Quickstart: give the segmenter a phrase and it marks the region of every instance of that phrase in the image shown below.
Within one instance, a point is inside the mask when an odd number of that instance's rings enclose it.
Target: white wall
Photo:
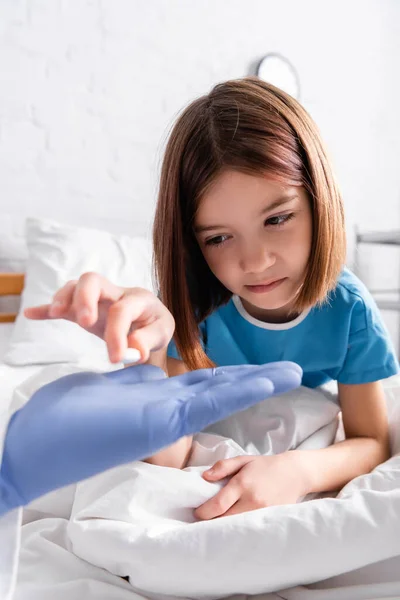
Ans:
[[[400,181],[399,170],[400,142],[400,34],[400,2],[396,0],[291,0],[66,0],[0,0],[0,211],[21,216],[35,214],[130,233],[148,232],[152,219],[162,143],[177,112],[193,98],[208,91],[217,81],[247,75],[261,55],[274,50],[287,56],[297,66],[302,86],[302,102],[319,124],[334,162],[346,203],[350,240],[350,262],[353,256],[352,231],[355,222],[363,229],[400,228]],[[365,250],[359,260],[364,278],[371,286],[392,284],[399,271],[396,253],[372,256]],[[383,269],[380,256],[388,257]],[[394,316],[388,318],[394,329]]]

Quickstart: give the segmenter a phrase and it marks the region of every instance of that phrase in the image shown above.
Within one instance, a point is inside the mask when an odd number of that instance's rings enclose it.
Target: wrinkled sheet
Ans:
[[[15,599],[77,599],[210,598],[234,597],[239,600],[258,593],[258,600],[303,600],[400,598],[400,455],[400,379],[394,378],[386,384],[393,457],[370,474],[358,478],[348,484],[337,497],[307,498],[297,505],[274,507],[205,522],[195,522],[193,508],[214,495],[222,485],[203,481],[200,473],[218,459],[249,453],[271,454],[293,448],[318,448],[327,446],[342,435],[337,430],[338,408],[330,392],[304,388],[264,402],[196,436],[189,467],[181,471],[137,462],[114,469],[73,486],[55,492],[32,504],[25,512],[22,530],[20,567]],[[48,379],[65,374],[53,367],[50,375],[46,371],[18,389],[15,398],[19,404]]]

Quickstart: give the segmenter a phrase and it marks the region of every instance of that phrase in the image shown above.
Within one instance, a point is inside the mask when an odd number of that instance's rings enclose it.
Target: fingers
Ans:
[[[164,371],[160,368],[153,365],[139,365],[121,369],[103,374],[107,378],[116,381],[121,384],[127,384],[125,385],[163,380],[167,377]]]
[[[213,369],[202,369],[189,372],[175,378],[181,382],[183,386],[190,385],[196,385],[202,382],[206,382],[211,379],[215,384],[223,382],[222,377],[227,381],[239,380],[250,375],[264,376],[274,382],[276,381],[278,389],[275,393],[282,393],[282,388],[285,391],[299,386],[301,382],[302,370],[296,363],[285,361],[277,362],[260,365],[238,365],[218,367]]]
[[[223,366],[215,368],[213,375],[227,374],[229,373],[236,374],[239,376],[246,373],[249,369],[259,368],[263,368],[266,376],[280,372],[284,373],[288,371],[293,371],[301,376],[302,375],[302,371],[301,367],[297,364],[293,362],[287,361],[276,362],[268,363],[260,365],[243,365]]]
[[[193,392],[197,393],[214,387],[224,383],[230,383],[237,382],[238,385],[244,379],[256,377],[262,377],[269,380],[273,384],[274,390],[274,394],[294,388],[299,386],[301,382],[301,376],[302,370],[297,364],[283,361],[261,365],[244,365],[220,367],[213,369],[203,369],[186,373],[180,376],[174,378],[174,380],[182,384],[182,386],[193,386]],[[274,388],[277,381],[278,389]]]
[[[191,371],[179,376],[175,377],[174,380],[182,384],[182,386],[197,385],[204,382],[204,388],[199,389],[205,389],[211,385],[217,385],[226,382],[236,380],[240,380],[244,377],[258,373],[263,375],[271,371],[267,365],[234,365],[232,366],[227,366],[214,368],[200,369],[195,371]]]
[[[203,472],[203,478],[211,482],[217,481],[225,478],[226,477],[235,475],[244,465],[253,460],[252,456],[244,455],[246,456],[239,456],[232,458],[217,461],[212,467]]]
[[[53,319],[68,318],[70,315],[73,297],[77,282],[71,280],[56,292],[51,303],[35,307],[29,307],[25,309],[24,314],[27,318],[40,320],[45,319]]]
[[[242,497],[239,500],[227,510],[224,514],[220,515],[222,517],[226,517],[235,515],[239,514],[253,510],[255,510],[255,507],[253,506],[247,501]]]
[[[270,379],[274,386],[274,394],[279,395],[296,388],[301,385],[302,375],[302,370],[300,366],[295,363],[281,361],[283,362],[268,363],[270,364],[265,365],[265,375]]]
[[[98,321],[98,305],[100,300],[107,300],[111,302],[116,302],[124,294],[124,288],[115,285],[103,277],[95,273],[86,273],[80,277],[73,292],[72,307],[76,316],[76,322],[83,327],[91,327]]]
[[[51,317],[56,318],[61,318],[69,312],[72,302],[74,293],[77,283],[74,279],[66,283],[62,288],[57,291],[53,298],[50,308],[49,313]]]
[[[271,381],[256,374],[243,378],[239,381],[234,380],[226,382],[224,375],[222,382],[218,384],[208,382],[208,387],[202,391],[196,389],[196,385],[186,389],[186,394],[181,394],[180,401],[175,404],[180,424],[180,436],[191,434],[202,430],[213,423],[226,418],[235,412],[243,410],[257,403],[273,394],[274,388]]]
[[[206,519],[229,516],[260,508],[258,504],[251,501],[252,495],[247,493],[242,474],[242,470],[244,466],[257,458],[254,456],[246,455],[218,461],[214,466],[203,473],[203,477],[210,482],[218,481],[227,477],[233,477],[226,486],[214,497],[196,509],[195,516],[200,519]]]
[[[69,312],[75,287],[76,287],[76,281],[69,281],[59,290],[55,294],[51,303],[35,307],[30,307],[25,309],[24,313],[27,318],[40,320],[43,319],[53,319],[63,318]]]
[[[173,326],[168,327],[168,323],[165,319],[157,318],[154,322],[137,329],[128,336],[128,343],[129,347],[137,348],[141,354],[141,359],[144,363],[150,358],[150,352],[158,350],[167,346],[173,335]]]
[[[29,319],[36,320],[43,320],[51,318],[49,312],[51,304],[47,304],[34,307],[29,307],[24,310],[24,316]]]
[[[146,362],[149,358],[151,351],[165,347],[172,337],[174,329],[174,321],[171,314],[154,295],[146,290],[136,289],[133,299],[133,293],[128,294],[110,307],[104,336],[109,352],[110,360],[115,363],[122,359],[128,347],[138,349],[141,355],[141,362]]]
[[[136,318],[138,318],[145,307],[143,298],[138,297],[133,304],[131,298],[125,297],[110,307],[104,334],[104,339],[108,349],[109,357],[111,362],[118,362],[122,360],[128,347],[128,337],[132,322]],[[135,347],[140,351],[143,359],[141,349],[131,344],[130,347]]]
[[[27,309],[25,313],[28,318],[40,319],[55,318],[66,319],[77,323],[84,328],[105,340],[111,362],[116,363],[122,360],[128,347],[139,350],[141,357],[140,362],[144,364],[149,358],[150,352],[166,347],[173,335],[175,324],[172,315],[156,296],[147,290],[136,288],[130,290],[114,285],[105,278],[95,273],[85,273],[76,281],[69,281],[55,294],[51,304]]]
[[[240,499],[241,493],[241,488],[234,478],[212,498],[197,508],[194,512],[195,517],[202,520],[209,520],[221,516],[225,513]]]
[[[24,313],[27,318],[34,319],[62,318],[74,321],[86,329],[96,323],[98,318],[98,304],[100,300],[107,300],[113,303],[120,298],[124,291],[124,288],[116,286],[103,277],[95,273],[85,273],[80,277],[78,281],[74,280],[69,281],[61,288],[56,292],[51,303],[35,307],[30,307],[25,309]]]

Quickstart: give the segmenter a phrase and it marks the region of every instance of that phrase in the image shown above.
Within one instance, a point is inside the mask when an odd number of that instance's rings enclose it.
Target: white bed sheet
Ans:
[[[83,597],[95,600],[175,600],[229,598],[233,600],[249,600],[252,596],[260,600],[375,600],[400,598],[400,526],[397,516],[400,512],[400,454],[374,472],[349,484],[341,500],[350,509],[345,515],[335,500],[324,500],[320,503],[270,509],[268,529],[257,534],[257,522],[267,517],[259,511],[235,518],[243,521],[239,527],[224,527],[223,520],[209,523],[201,536],[199,524],[194,524],[198,533],[181,546],[180,532],[185,533],[186,523],[179,523],[176,529],[172,518],[168,527],[156,525],[152,517],[145,529],[150,535],[142,536],[151,552],[136,547],[135,541],[140,524],[114,520],[111,538],[103,535],[111,520],[92,522],[93,514],[82,524],[102,528],[91,531],[97,536],[91,546],[108,559],[116,557],[117,541],[132,572],[131,584],[92,558],[86,555],[82,543],[90,542],[90,536],[71,537],[70,507],[76,500],[75,486],[58,491],[42,499],[30,508],[31,512],[22,529],[21,560],[15,600],[77,600]],[[394,453],[400,453],[400,393],[399,377],[385,382]],[[94,501],[103,508],[118,509],[118,503],[123,503],[123,494],[108,502],[104,494],[95,494]],[[85,482],[80,486],[84,492],[110,475],[114,477],[118,469]],[[286,509],[292,512],[294,530],[289,532],[282,517]],[[51,373],[42,372],[29,383],[28,388],[43,382]],[[304,518],[314,505],[321,513],[316,521]],[[296,528],[309,533],[303,540],[296,536]],[[210,540],[209,530],[219,528]],[[327,520],[332,508],[337,516]],[[262,590],[267,593],[249,596]],[[207,560],[201,554],[206,548]],[[271,582],[278,578],[281,585]],[[171,496],[176,488],[171,485]],[[154,573],[154,564],[160,565]],[[130,534],[121,537],[120,532]]]
[[[10,405],[14,389],[20,385],[23,381],[39,372],[43,367],[40,365],[33,365],[16,367],[10,366],[4,363],[4,358],[8,345],[14,325],[13,323],[2,323],[0,326],[0,387],[0,414],[8,410]]]
[[[55,590],[58,598],[81,598],[83,593],[88,598],[118,600],[142,600],[146,598],[164,599],[164,595],[135,592],[128,582],[97,566],[89,564],[70,552],[70,541],[66,533],[69,510],[75,494],[75,485],[59,491],[57,506],[54,511],[54,496],[49,495],[42,500],[41,510],[25,510],[25,525],[23,529],[25,557],[23,564],[23,581],[20,581],[15,600],[53,599]],[[362,600],[371,599],[375,600],[400,598],[400,556],[396,557],[339,575],[318,583],[298,586],[252,597],[258,600]],[[0,324],[0,414],[9,410],[15,388],[28,378],[40,373],[42,366],[13,367],[6,365],[2,359],[13,327],[13,324]],[[36,536],[34,530],[48,526],[45,538],[49,547],[48,559],[42,562],[29,552],[30,544],[34,544]],[[400,388],[400,376],[386,382],[386,390]],[[400,429],[392,432],[396,448],[400,448]],[[44,588],[33,583],[39,579],[48,584],[50,571],[51,585]],[[234,600],[250,599],[250,595],[235,595]],[[28,577],[31,568],[33,577]],[[169,600],[178,597],[169,595]],[[394,530],[398,524],[393,523]]]
[[[12,323],[4,323],[0,324],[0,363],[2,363],[4,358],[4,357],[14,324]]]

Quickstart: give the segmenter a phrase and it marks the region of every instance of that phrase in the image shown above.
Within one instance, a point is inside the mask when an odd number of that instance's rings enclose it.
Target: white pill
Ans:
[[[128,348],[125,353],[125,355],[123,359],[122,358],[122,363],[127,364],[138,362],[141,358],[141,356],[140,351],[134,348]]]

